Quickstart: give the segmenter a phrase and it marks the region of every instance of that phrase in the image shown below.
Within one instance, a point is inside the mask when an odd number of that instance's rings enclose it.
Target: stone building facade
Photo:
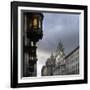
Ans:
[[[66,74],[79,74],[79,47],[78,47],[69,54],[65,57],[66,70]]]
[[[46,61],[46,65],[42,68],[42,76],[46,76],[59,75],[68,75],[73,74],[71,75],[75,74],[79,74],[79,47],[76,48],[71,52],[67,55],[65,57],[64,51],[63,53],[63,49],[62,51],[60,50],[58,51],[61,51],[57,54],[52,56]]]
[[[43,66],[42,70],[41,73],[42,71],[42,76],[49,76],[53,75],[53,71],[55,67],[55,59],[53,55],[53,53],[50,58],[47,59],[46,64],[47,65]]]

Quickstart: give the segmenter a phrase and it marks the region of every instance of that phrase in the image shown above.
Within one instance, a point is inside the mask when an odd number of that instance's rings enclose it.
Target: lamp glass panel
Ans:
[[[38,22],[37,18],[34,18],[33,21],[33,27],[36,28],[37,28],[38,24]]]
[[[39,19],[39,28],[41,28],[41,23]]]

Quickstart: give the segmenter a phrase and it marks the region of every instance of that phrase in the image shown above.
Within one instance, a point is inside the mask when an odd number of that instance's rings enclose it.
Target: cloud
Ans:
[[[45,62],[52,52],[54,52],[57,46],[59,41],[61,40],[63,44],[65,49],[65,53],[67,54],[77,47],[79,44],[79,14],[72,14],[56,13],[43,13],[44,17],[43,24],[43,36],[42,40],[40,40],[37,44],[38,49],[37,47],[38,64],[39,70],[41,67],[41,66],[45,64]],[[39,66],[40,64],[40,68]]]

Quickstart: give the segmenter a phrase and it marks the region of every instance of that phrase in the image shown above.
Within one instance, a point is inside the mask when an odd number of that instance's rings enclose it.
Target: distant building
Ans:
[[[51,55],[51,57],[46,61],[46,65],[42,68],[42,76],[46,76],[57,75],[68,75],[73,74],[71,75],[75,74],[79,74],[79,47],[78,47],[75,49],[70,53],[66,56],[65,55],[63,51],[63,50],[59,52],[59,53],[54,56],[55,55]]]
[[[64,58],[63,60],[59,60],[61,61],[59,62],[55,65],[55,67],[53,71],[53,75],[65,75],[66,73],[66,66]]]
[[[44,76],[48,76],[48,68],[45,66],[42,67],[41,75]]]
[[[75,49],[69,54],[65,57],[66,71],[67,71],[66,74],[79,74],[79,47],[78,47]]]
[[[49,76],[53,75],[53,71],[55,67],[55,59],[53,55],[53,53],[50,58],[48,58],[46,62],[46,66],[43,66],[42,71],[42,76]]]

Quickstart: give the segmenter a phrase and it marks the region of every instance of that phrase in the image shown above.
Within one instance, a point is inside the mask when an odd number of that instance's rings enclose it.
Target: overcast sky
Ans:
[[[68,54],[69,53],[78,46],[79,46],[79,14],[74,14],[58,13],[43,13],[44,17],[43,22],[43,36],[42,40],[40,40],[37,44],[38,48],[37,49],[37,55],[38,59],[37,66],[37,73],[39,77],[41,74],[41,69],[44,64],[45,66],[45,63],[48,57],[49,58],[52,52],[53,53],[54,53],[58,44],[58,43],[61,39],[62,44],[63,43],[65,51],[65,54]]]

